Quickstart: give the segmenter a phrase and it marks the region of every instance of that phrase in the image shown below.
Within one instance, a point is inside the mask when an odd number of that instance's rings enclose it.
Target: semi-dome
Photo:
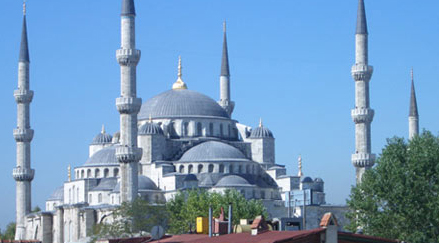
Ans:
[[[104,132],[102,132],[100,133],[94,137],[91,144],[104,144],[111,143],[112,141],[112,137],[111,135]]]
[[[100,150],[95,153],[90,157],[88,159],[84,165],[85,166],[118,166],[119,164],[115,154],[116,146],[110,146]]]
[[[156,123],[151,122],[147,122],[139,127],[138,132],[139,135],[151,135],[158,134],[163,135],[163,131],[161,127]]]
[[[62,187],[58,187],[51,195],[47,200],[54,201],[63,200],[64,194],[64,186],[60,186]]]
[[[216,185],[216,187],[224,187],[241,186],[251,186],[249,182],[245,179],[244,178],[237,175],[228,175],[219,180],[219,181]]]
[[[268,128],[261,126],[258,127],[251,130],[250,138],[273,138],[273,134],[272,133]]]
[[[159,190],[155,183],[149,178],[145,176],[139,175],[138,178],[138,191],[153,190]],[[114,188],[113,192],[120,192],[120,182],[118,182]]]
[[[117,178],[113,177],[114,178],[105,178],[101,179],[99,183],[96,187],[91,190],[94,191],[112,191],[117,183]]]
[[[214,141],[208,141],[195,146],[187,151],[183,154],[179,161],[182,162],[194,162],[201,161],[199,162],[220,161],[247,161],[247,160],[243,153],[238,149],[232,146],[222,142]]]
[[[211,98],[198,92],[185,89],[174,89],[162,93],[148,100],[142,105],[138,116],[138,120],[147,120],[150,116],[152,119],[163,118],[182,118],[186,117],[217,118],[229,118],[229,117],[225,110],[215,101]]]

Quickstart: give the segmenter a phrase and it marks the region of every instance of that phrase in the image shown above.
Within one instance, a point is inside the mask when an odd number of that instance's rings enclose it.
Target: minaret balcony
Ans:
[[[372,122],[374,115],[374,110],[369,108],[356,108],[351,110],[351,114],[352,118],[355,123],[363,123]]]
[[[29,142],[33,139],[34,131],[33,129],[22,129],[18,128],[13,130],[13,135],[17,143],[18,142]]]
[[[120,114],[137,114],[139,111],[142,103],[142,99],[141,98],[131,97],[118,97],[116,100],[116,107]]]
[[[351,158],[352,162],[355,167],[370,167],[374,165],[375,163],[376,156],[375,154],[363,153],[354,153],[356,154],[352,154]]]
[[[116,50],[116,57],[119,64],[124,66],[133,65],[137,65],[138,61],[139,62],[141,54],[141,51],[136,49],[120,49]]]
[[[34,93],[32,90],[27,90],[17,89],[19,90],[14,90],[14,92],[13,93],[17,104],[18,103],[29,103],[32,101]]]
[[[353,65],[351,70],[352,76],[355,81],[362,81],[369,82],[371,78],[373,71],[373,67],[369,65],[361,64],[357,64]]]
[[[34,169],[29,169],[18,167],[17,167],[13,169],[13,178],[17,181],[32,181],[34,177],[35,171]]]
[[[122,146],[118,146],[116,149],[115,155],[120,163],[128,163],[137,162],[141,160],[142,154],[142,148],[134,147]]]

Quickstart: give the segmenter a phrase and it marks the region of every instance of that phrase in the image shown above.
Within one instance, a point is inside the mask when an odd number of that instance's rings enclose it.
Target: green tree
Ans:
[[[100,223],[95,225],[92,230],[92,242],[100,238],[106,238],[110,239],[115,238],[132,237],[136,235],[142,235],[150,231],[153,226],[157,225],[166,226],[167,218],[167,212],[165,209],[165,205],[155,204],[151,204],[140,198],[138,198],[132,202],[125,202],[115,209],[107,222]]]
[[[4,232],[0,232],[0,239],[9,240],[14,240],[15,236],[16,223],[15,222],[11,222],[6,226],[6,230]]]
[[[31,211],[33,213],[40,212],[41,210],[41,209],[38,205],[34,207]]]
[[[168,232],[175,234],[184,233],[190,229],[191,226],[194,231],[197,217],[208,217],[208,209],[210,205],[213,210],[213,217],[219,217],[221,211],[221,207],[223,207],[227,218],[228,214],[228,207],[231,202],[233,209],[233,224],[238,224],[241,218],[252,219],[261,214],[268,216],[265,208],[260,200],[246,200],[242,194],[236,190],[225,190],[222,194],[213,192],[208,192],[202,189],[189,190],[191,191],[178,192],[173,199],[169,200],[166,205],[167,210],[170,217]]]
[[[352,188],[350,197],[347,203],[352,210],[347,216],[352,222],[346,229],[354,231],[361,226],[365,234],[397,239],[415,243],[422,242],[438,242],[439,234],[439,203],[439,138],[434,136],[429,131],[424,131],[420,136],[416,136],[408,143],[402,138],[395,137],[388,140],[387,146],[383,149],[375,167],[365,173],[361,182],[356,186]]]

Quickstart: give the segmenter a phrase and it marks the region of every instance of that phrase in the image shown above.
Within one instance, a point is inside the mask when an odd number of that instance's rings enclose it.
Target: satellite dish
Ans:
[[[156,225],[158,226],[153,226],[151,230],[151,237],[153,240],[157,240],[161,239],[164,235],[164,230],[162,226]]]

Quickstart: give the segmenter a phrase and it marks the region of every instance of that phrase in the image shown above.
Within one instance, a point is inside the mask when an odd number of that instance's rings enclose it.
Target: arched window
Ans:
[[[174,138],[178,137],[176,131],[175,127],[175,123],[174,122],[170,122],[168,126],[168,132],[170,137],[173,138]]]
[[[111,199],[111,203],[114,204],[114,196],[112,196]]]
[[[189,134],[189,124],[188,122],[184,122],[182,128],[182,136],[188,136]]]
[[[79,188],[77,188],[76,196],[77,198],[76,197],[76,202],[79,203],[80,202],[79,197]]]
[[[246,174],[249,174],[250,172],[250,165],[246,165]]]
[[[77,169],[76,174],[76,179],[79,179],[79,171]]]
[[[91,170],[89,168],[87,171],[87,178],[91,178],[92,176]]]
[[[89,194],[89,196],[88,201],[90,205],[92,202],[92,194]]]
[[[75,203],[75,186],[73,186],[72,189],[72,203]]]
[[[188,167],[188,173],[193,173],[193,165],[190,164]]]
[[[262,190],[261,193],[261,199],[265,199],[265,191]]]
[[[72,203],[72,192],[70,188],[69,191],[69,203]]]
[[[238,168],[238,173],[242,173],[242,165],[239,165]]]
[[[214,165],[212,164],[210,164],[208,168],[208,172],[211,173],[212,173],[214,169]]]
[[[228,124],[228,129],[227,133],[229,138],[231,137],[231,126],[232,125]]]
[[[223,137],[224,132],[223,129],[223,124],[220,124],[220,137]]]
[[[202,125],[199,121],[197,124],[197,136],[202,136]]]
[[[101,203],[102,201],[102,195],[100,192],[98,195],[98,203]]]
[[[225,171],[224,166],[223,164],[222,164],[220,165],[219,166],[219,173],[224,173],[224,169]]]
[[[233,166],[234,165],[229,165],[229,173],[234,173]]]
[[[119,169],[118,168],[114,168],[113,173],[114,177],[118,177]]]
[[[84,170],[82,170],[81,173],[81,178],[84,178],[85,174]]]
[[[209,136],[213,136],[214,132],[214,128],[213,123],[210,123],[209,126]]]
[[[201,173],[203,169],[203,165],[201,164],[199,164],[198,167],[198,173]]]
[[[184,165],[180,165],[179,169],[179,173],[184,173]]]
[[[95,178],[99,178],[100,176],[100,171],[97,167],[95,170]]]
[[[107,178],[109,175],[109,169],[107,168],[105,169],[104,170],[104,178]]]

